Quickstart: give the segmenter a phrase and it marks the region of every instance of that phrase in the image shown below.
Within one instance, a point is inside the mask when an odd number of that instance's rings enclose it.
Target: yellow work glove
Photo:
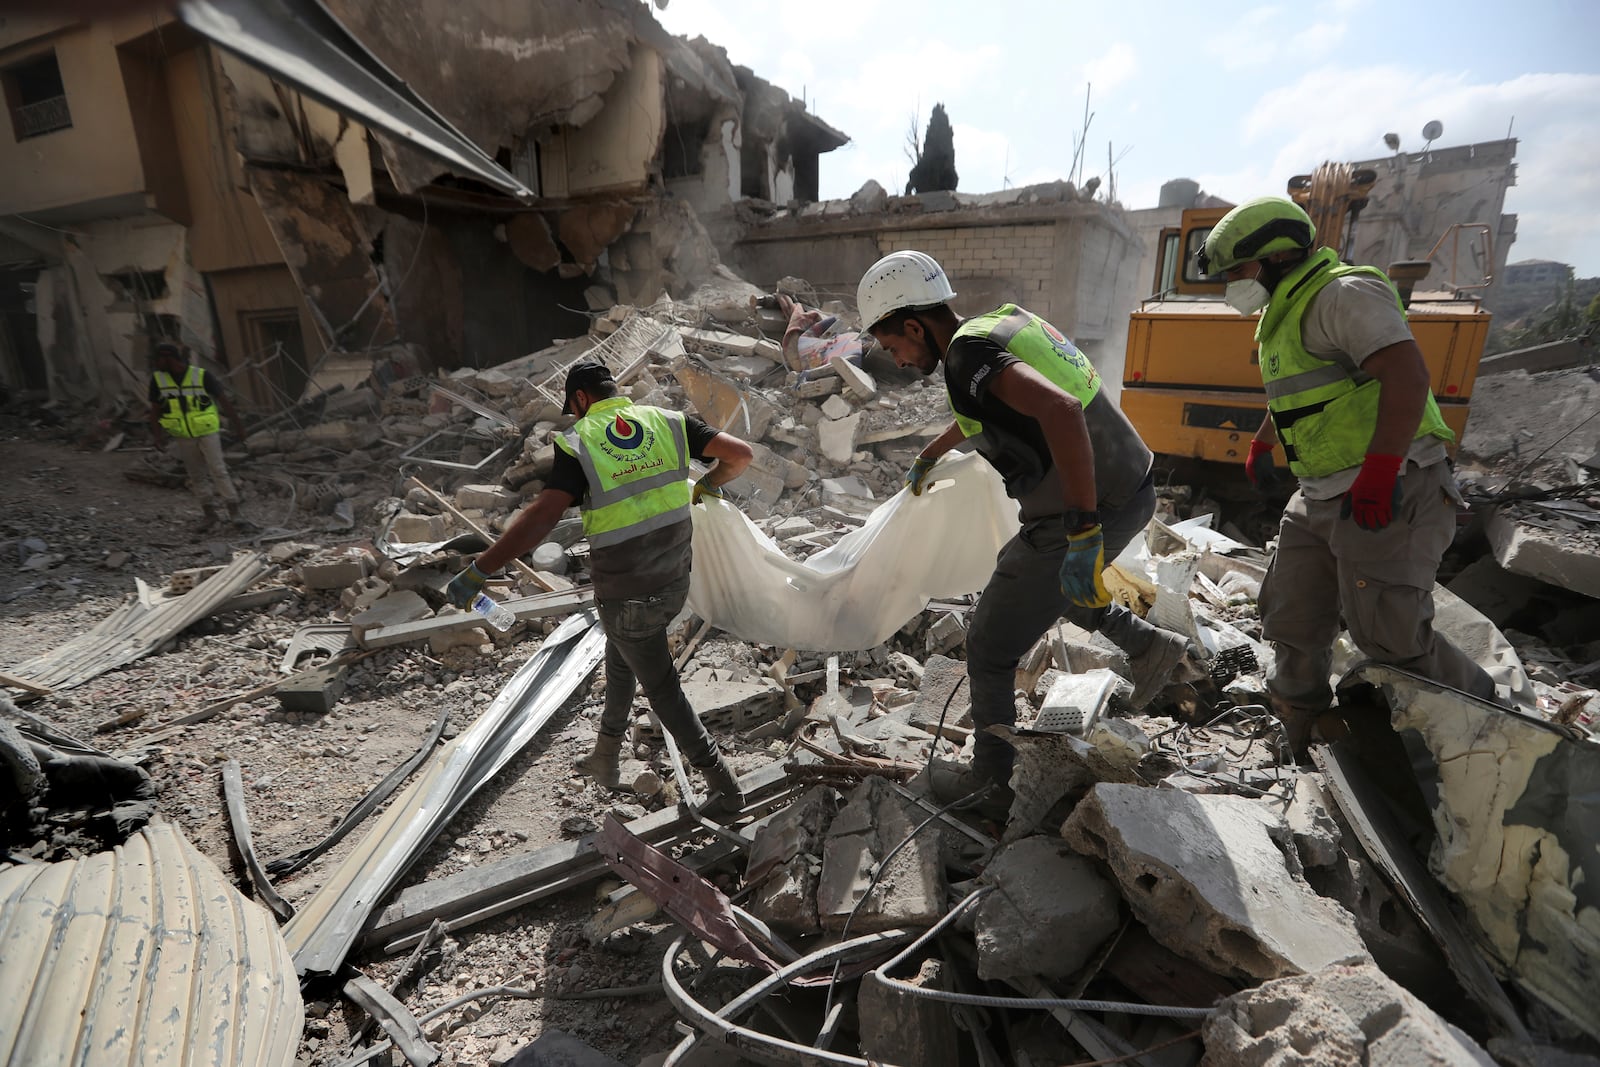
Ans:
[[[710,497],[720,500],[726,500],[720,487],[708,484],[703,478],[694,483],[692,490],[691,505],[701,504],[703,498]]]
[[[1104,543],[1102,525],[1096,524],[1067,536],[1068,548],[1059,570],[1061,589],[1072,605],[1084,608],[1099,608],[1111,604],[1111,596],[1103,582],[1102,573],[1104,569]]]
[[[914,495],[919,497],[925,486],[926,478],[938,461],[936,458],[928,458],[918,454],[904,478],[904,484]]]

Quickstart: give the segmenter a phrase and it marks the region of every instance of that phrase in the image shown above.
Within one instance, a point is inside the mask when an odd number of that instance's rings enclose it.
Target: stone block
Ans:
[[[695,361],[687,361],[675,368],[674,373],[694,410],[713,427],[750,441],[760,440],[775,417],[776,409],[760,394],[738,384]]]
[[[486,627],[469,627],[460,629],[441,631],[429,635],[429,649],[436,657],[457,648],[467,648],[476,649],[491,642],[491,638]]]
[[[1337,862],[1341,854],[1342,831],[1331,813],[1334,806],[1332,799],[1327,792],[1320,774],[1296,773],[1292,800],[1285,813],[1285,819],[1293,837],[1303,867],[1326,867]]]
[[[1135,915],[1162,944],[1220,974],[1262,980],[1312,972],[1335,962],[1369,959],[1349,911],[1315,893],[1288,865],[1294,850],[1280,814],[1257,800],[1227,795],[1196,796],[1182,791],[1101,782],[1077,806],[1062,828],[1062,835],[1076,851],[1107,861]]]
[[[486,511],[501,510],[518,507],[521,503],[520,495],[498,485],[486,484],[465,485],[455,491],[455,505],[461,509],[477,509]]]
[[[1120,894],[1091,861],[1073,852],[1058,838],[1034,835],[1004,847],[983,872],[981,882],[998,887],[978,904],[975,925],[979,977],[988,981],[1016,977],[1066,978],[1079,970],[1120,926]]]
[[[834,356],[830,360],[844,385],[846,391],[859,402],[865,403],[877,397],[878,388],[872,375],[843,356]]]
[[[948,1005],[912,994],[885,983],[870,974],[862,980],[857,1000],[862,1051],[872,1063],[890,1063],[906,1067],[959,1067],[962,1061],[960,1053],[964,1040],[956,1028],[955,1018]],[[923,962],[916,975],[902,979],[920,988],[950,990],[952,985],[942,961],[929,959]]]
[[[822,479],[820,487],[824,504],[853,504],[874,499],[872,491],[858,475],[849,475],[845,477]]]
[[[956,725],[970,721],[970,693],[966,681],[966,662],[934,653],[922,665],[921,682],[916,700],[909,713],[909,722],[930,732],[936,728],[943,712],[945,725]]]
[[[1495,1061],[1487,1052],[1369,962],[1357,965],[1333,965],[1310,974],[1271,981],[1223,1000],[1202,1028],[1207,1064],[1294,1064],[1298,1067],[1344,1067],[1353,1063],[1374,1067],[1493,1067]]]
[[[325,714],[331,710],[346,688],[348,663],[335,666],[325,665],[298,672],[281,683],[276,692],[281,710],[288,712],[313,713]]]
[[[828,829],[817,896],[819,918],[824,930],[839,931],[853,910],[852,932],[863,933],[903,926],[929,926],[945,913],[946,889],[937,833],[912,836],[912,830],[927,817],[922,810],[898,795],[887,780],[874,775],[857,787]],[[910,838],[885,867],[883,862],[891,850]],[[875,872],[881,872],[870,894],[866,892]]]
[[[316,559],[303,562],[296,567],[303,586],[312,590],[342,589],[359,581],[369,573],[371,561],[367,553],[356,551],[334,559]]]
[[[781,543],[813,532],[817,529],[813,523],[803,517],[793,516],[780,521],[772,528],[772,537]]]
[[[376,599],[370,606],[354,615],[350,620],[351,632],[358,643],[371,630],[427,618],[432,614],[432,610],[422,596],[412,590],[397,590]]]
[[[835,395],[829,397],[821,404],[821,410],[826,419],[837,420],[845,418],[855,410],[850,403],[841,396]]]
[[[926,640],[926,647],[930,653],[941,653],[950,651],[960,645],[965,638],[966,630],[962,617],[954,612],[947,612],[938,618],[928,629]]]
[[[820,932],[816,893],[821,870],[824,836],[843,800],[838,793],[830,787],[818,785],[795,802],[773,815],[757,832],[751,846],[746,874],[747,884],[754,887],[748,907],[758,917],[779,931],[803,936]]]
[[[365,611],[389,593],[390,583],[377,576],[370,575],[341,591],[340,599],[341,605],[346,609],[353,612]]]
[[[776,718],[782,713],[784,688],[766,679],[749,682],[722,681],[699,677],[698,671],[697,676],[683,683],[684,693],[707,729],[715,733],[744,730]],[[638,739],[659,744],[659,736],[647,719],[635,728]]]
[[[402,512],[393,517],[390,529],[391,536],[396,541],[403,543],[434,543],[444,541],[450,536],[451,526],[449,517],[442,515],[430,515]]]
[[[858,412],[839,419],[825,419],[817,424],[816,430],[820,450],[829,461],[837,465],[849,464],[855,452],[855,440],[859,427],[861,417]]]
[[[839,393],[842,388],[842,381],[835,375],[830,375],[826,377],[810,377],[796,385],[796,395],[802,399],[813,399]]]

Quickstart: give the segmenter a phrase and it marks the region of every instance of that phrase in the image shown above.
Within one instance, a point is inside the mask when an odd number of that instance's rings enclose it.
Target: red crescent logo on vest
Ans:
[[[641,424],[619,413],[605,431],[605,435],[608,441],[619,449],[630,450],[638,448],[644,441],[644,430]]]

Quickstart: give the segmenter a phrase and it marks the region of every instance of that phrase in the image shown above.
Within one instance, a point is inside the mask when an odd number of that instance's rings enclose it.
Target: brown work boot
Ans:
[[[1286,753],[1280,752],[1280,763],[1302,763],[1308,761],[1308,747],[1312,731],[1320,712],[1290,704],[1276,697],[1271,697],[1270,702],[1273,713],[1283,727],[1283,736],[1279,739],[1280,746],[1287,749]]]
[[[223,521],[220,513],[213,503],[207,502],[202,505],[202,519],[198,529],[205,530],[212,529],[220,525]]]
[[[592,753],[574,763],[575,769],[591,777],[595,783],[605,788],[615,790],[620,785],[620,753],[623,737],[599,734]]]
[[[744,808],[745,800],[736,775],[722,754],[718,751],[714,763],[699,768],[705,777],[708,794],[706,801],[700,807],[700,812],[708,817],[722,821],[737,815]]]

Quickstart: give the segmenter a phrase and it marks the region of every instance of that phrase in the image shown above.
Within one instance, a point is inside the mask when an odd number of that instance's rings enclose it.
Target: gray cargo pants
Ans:
[[[671,733],[686,761],[699,768],[714,763],[718,749],[685,695],[669,651],[666,628],[684,606],[691,581],[687,574],[651,595],[635,599],[597,599],[597,609],[606,637],[605,666],[605,702],[598,733],[615,737],[624,736],[629,725],[636,688],[641,685],[652,708],[664,728]]]
[[[225,505],[238,505],[239,497],[229,475],[223,452],[220,432],[193,438],[171,437],[174,449],[183,463],[191,492],[209,509],[219,502]]]
[[[1290,499],[1281,521],[1277,548],[1259,597],[1264,639],[1273,644],[1277,665],[1266,683],[1272,696],[1296,708],[1320,713],[1332,703],[1330,680],[1332,645],[1343,621],[1357,647],[1370,659],[1394,666],[1489,701],[1496,699],[1493,683],[1485,671],[1433,628],[1433,587],[1440,561],[1455,535],[1457,493],[1450,465],[1442,461],[1421,469],[1408,463],[1401,479],[1401,505],[1389,527],[1371,532],[1340,516],[1342,498],[1308,501],[1299,490]]]
[[[1001,549],[993,575],[980,596],[966,640],[974,735],[974,770],[982,776],[1007,782],[1015,753],[1009,743],[984,731],[989,725],[1015,725],[1015,673],[1021,657],[1061,617],[1086,630],[1101,633],[1134,658],[1147,651],[1158,629],[1119,605],[1089,610],[1069,604],[1061,590],[1059,570],[1067,548],[1067,534],[1060,516],[1049,516],[1025,523],[1016,536]],[[1154,512],[1156,495],[1150,480],[1123,508],[1101,512],[1105,561],[1107,565],[1145,528]]]

